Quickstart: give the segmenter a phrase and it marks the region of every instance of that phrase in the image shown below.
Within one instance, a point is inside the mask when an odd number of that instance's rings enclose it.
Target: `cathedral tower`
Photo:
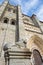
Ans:
[[[37,49],[38,51],[40,51],[41,54],[43,58],[43,52],[42,51],[43,51],[43,22],[42,21],[41,22],[37,19],[37,16],[33,14],[31,17],[24,14],[21,12],[21,6],[18,5],[17,6],[13,6],[13,5],[9,4],[9,0],[5,0],[2,4],[2,5],[0,5],[0,63],[2,63],[2,61],[4,62],[3,58],[4,58],[4,55],[5,55],[5,62],[8,62],[9,61],[9,55],[11,56],[11,58],[14,56],[14,59],[16,59],[18,63],[20,61],[20,62],[23,62],[23,63],[20,63],[24,65],[25,64],[25,65],[30,65],[30,64],[28,64],[28,63],[30,63],[31,55],[34,49]],[[7,61],[6,61],[6,57],[7,57],[6,54],[8,55]],[[25,59],[27,61],[27,64],[26,64]],[[4,51],[3,51],[3,46],[4,46]],[[4,52],[8,52],[8,53],[4,53]],[[19,61],[17,60],[18,57]],[[17,65],[16,61],[14,60]],[[22,58],[23,60],[20,60]],[[11,59],[11,62],[13,63]],[[9,63],[6,64],[9,65]],[[9,55],[8,55],[9,52]],[[3,64],[0,64],[3,65]],[[12,45],[10,46],[10,45]],[[6,49],[6,48],[8,48]],[[15,52],[13,53],[13,52]],[[17,53],[17,55],[16,54]],[[20,54],[18,55],[18,54]],[[12,64],[10,63],[12,65]],[[10,49],[10,50],[9,49]],[[13,54],[13,55],[12,54]],[[1,59],[2,59],[2,60]],[[29,62],[28,61],[29,61]]]

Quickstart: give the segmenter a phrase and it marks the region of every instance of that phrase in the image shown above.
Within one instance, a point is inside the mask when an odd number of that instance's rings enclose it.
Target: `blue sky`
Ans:
[[[27,15],[32,16],[32,14],[36,14],[39,19],[39,20],[43,21],[43,0],[9,0],[9,3],[15,5],[21,5],[22,13],[26,14]],[[1,3],[5,0],[0,0],[0,4],[3,4]]]

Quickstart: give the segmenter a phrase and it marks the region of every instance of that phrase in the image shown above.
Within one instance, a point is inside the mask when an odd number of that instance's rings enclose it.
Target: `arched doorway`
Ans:
[[[31,63],[34,65],[42,65],[42,58],[39,51],[35,49],[34,49],[32,54],[33,58],[32,56],[33,61],[32,59],[33,62]]]

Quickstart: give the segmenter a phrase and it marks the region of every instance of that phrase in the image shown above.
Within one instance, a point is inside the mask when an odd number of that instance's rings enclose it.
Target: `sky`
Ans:
[[[37,15],[38,19],[42,21],[43,21],[43,0],[9,0],[9,3],[13,5],[21,5],[21,9],[23,14],[25,14],[29,16],[33,16],[31,15],[33,14]],[[4,0],[0,0],[0,5],[1,5]]]

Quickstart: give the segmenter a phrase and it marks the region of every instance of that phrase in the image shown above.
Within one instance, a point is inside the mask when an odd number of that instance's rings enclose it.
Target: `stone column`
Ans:
[[[9,52],[7,50],[4,55],[5,59],[5,65],[9,65]]]
[[[5,61],[5,65],[9,65],[9,58],[6,58]]]
[[[16,37],[16,41],[24,39],[25,34],[24,33],[24,27],[22,17],[21,7],[19,6],[17,6],[17,28]]]
[[[32,55],[33,53],[32,58],[32,65],[42,65],[42,59],[40,54],[39,51],[35,50],[33,50],[33,51]]]

